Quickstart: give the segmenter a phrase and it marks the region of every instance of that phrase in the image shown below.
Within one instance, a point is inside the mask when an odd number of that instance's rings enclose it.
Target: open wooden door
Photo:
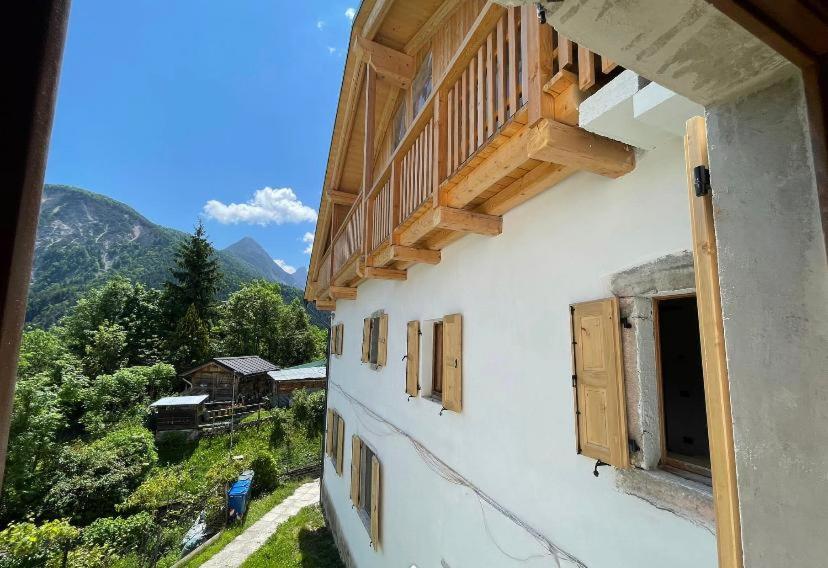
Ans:
[[[719,563],[719,568],[742,568],[743,562],[739,507],[728,374],[725,351],[715,227],[710,183],[706,123],[704,117],[694,117],[686,122],[685,157],[690,206],[696,290],[710,451]]]

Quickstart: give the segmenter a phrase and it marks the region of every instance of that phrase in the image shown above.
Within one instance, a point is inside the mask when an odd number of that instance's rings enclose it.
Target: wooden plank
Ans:
[[[331,286],[329,289],[330,296],[335,300],[339,299],[356,300],[357,298],[357,288],[338,286]]]
[[[478,207],[475,211],[481,213],[493,215],[502,215],[510,210],[527,201],[533,197],[553,187],[577,171],[573,168],[549,163],[543,163],[525,175],[514,181]]]
[[[615,178],[630,172],[635,168],[635,157],[633,149],[627,145],[586,131],[578,128],[543,118],[539,123],[531,128],[528,146],[528,156],[534,159],[560,164],[590,171],[608,177]]]
[[[433,169],[432,188],[435,205],[439,205],[440,193],[437,189],[441,181],[447,177],[449,147],[448,144],[449,123],[448,112],[449,106],[446,93],[438,93],[435,101],[433,127],[433,155],[432,159],[433,165]]]
[[[371,10],[362,29],[362,36],[369,40],[373,39],[377,34],[383,21],[394,3],[394,0],[377,0]]]
[[[439,263],[441,259],[441,251],[397,245],[389,246],[391,259],[395,261],[414,262],[435,265]]]
[[[405,392],[410,396],[414,397],[418,396],[419,386],[419,371],[420,349],[420,322],[416,320],[407,322],[407,341],[406,364],[406,381]]]
[[[358,198],[357,194],[336,190],[329,190],[325,193],[331,204],[351,206]]]
[[[555,118],[554,98],[545,91],[546,84],[552,78],[553,62],[553,30],[551,26],[540,23],[530,6],[524,5],[522,25],[528,48],[523,54],[524,100],[528,106],[528,121],[531,125],[541,118]]]
[[[403,89],[409,89],[416,70],[413,57],[378,43],[359,37],[358,41],[359,47],[363,50],[365,57],[380,79],[387,81]]]
[[[500,180],[529,159],[529,144],[532,133],[530,129],[525,129],[501,146],[468,175],[451,188],[444,191],[445,195],[442,200],[447,206],[458,208],[464,207]]]
[[[380,517],[381,513],[380,508],[381,497],[380,464],[375,454],[371,461],[371,500],[370,507],[371,513],[370,517],[371,535],[371,547],[378,551],[380,544]]]
[[[466,110],[468,117],[468,145],[467,156],[472,154],[476,147],[476,130],[475,126],[476,122],[476,61],[473,57],[468,64],[468,105]]]
[[[464,210],[447,207],[440,207],[435,210],[434,228],[466,233],[473,233],[482,235],[493,236],[499,235],[502,231],[502,217],[482,214]]]
[[[367,279],[379,279],[404,281],[407,277],[407,273],[405,270],[401,270],[369,266],[365,266],[361,271],[361,276]]]
[[[610,59],[604,56],[600,56],[601,64],[601,72],[604,74],[609,74],[617,67],[617,63]]]
[[[495,98],[494,54],[494,31],[487,36],[486,45],[486,67],[485,71],[486,83],[486,138],[490,137],[494,134],[495,128]]]
[[[578,65],[579,87],[583,92],[595,85],[595,68],[594,53],[583,46],[579,45],[578,48]]]
[[[558,45],[557,49],[559,70],[565,69],[566,70],[570,70],[574,63],[573,46],[571,40],[559,33],[558,36]]]
[[[719,565],[725,568],[741,568],[743,561],[739,504],[727,362],[724,339],[715,226],[711,193],[697,197],[694,184],[694,167],[699,166],[709,167],[706,125],[703,117],[693,117],[686,123],[685,150],[686,172],[690,207],[695,275],[707,415]]]
[[[451,171],[454,172],[457,168],[460,162],[460,132],[462,128],[459,108],[460,110],[460,105],[459,101],[460,97],[459,87],[456,83],[453,89],[453,98],[452,102],[453,106],[453,122],[452,145],[452,164]]]
[[[478,47],[507,9],[492,0],[488,0],[463,40],[460,46],[455,52],[447,66],[445,76],[439,81],[451,84],[463,74],[465,68],[460,62],[470,61]]]
[[[446,0],[439,6],[429,18],[408,41],[403,50],[406,53],[412,55],[418,52],[421,48],[425,47],[432,38],[435,33],[446,20],[462,2],[462,0]]]
[[[360,469],[361,447],[361,441],[359,437],[355,435],[352,438],[352,451],[351,468],[350,491],[350,495],[352,502],[355,507],[359,507]]]
[[[485,45],[481,45],[478,51],[476,60],[477,64],[477,85],[476,108],[476,147],[482,147],[486,138],[485,131],[485,116],[484,112],[485,106],[485,62],[486,56]]]
[[[511,8],[508,10],[507,23],[508,53],[508,76],[507,80],[508,98],[508,114],[514,114],[518,106],[518,68],[517,49],[519,39],[517,33],[517,25],[516,21],[517,13],[517,8]]]
[[[460,111],[460,150],[458,163],[462,163],[468,156],[468,124],[468,71],[466,68],[463,72],[460,84],[461,89],[459,113]]]
[[[527,71],[527,64],[535,45],[529,44],[529,35],[533,26],[541,26],[536,15],[534,6],[524,3],[520,8],[519,16],[520,18],[520,25],[518,30],[520,45],[519,65],[521,94],[520,99],[521,106],[526,105],[529,97],[529,75]],[[552,29],[550,26],[545,26],[551,33]]]
[[[366,71],[365,108],[363,163],[363,179],[362,184],[363,192],[368,192],[373,185],[373,170],[374,140],[376,85],[376,74],[373,68],[369,67]],[[362,203],[364,210],[365,227],[363,241],[363,250],[366,254],[373,248],[370,236],[370,228],[372,224],[373,207],[368,208],[368,200],[364,199]]]
[[[506,118],[506,82],[505,67],[507,59],[505,51],[505,22],[504,18],[500,18],[497,23],[496,30],[497,69],[496,74],[497,110],[497,120],[496,125],[499,129],[505,122]]]
[[[443,384],[442,401],[444,409],[460,413],[462,409],[462,314],[452,314],[443,317],[443,349],[442,374]]]
[[[336,307],[336,302],[331,300],[325,300],[317,299],[315,302],[315,306],[317,310],[324,311],[335,311]]]
[[[543,89],[546,92],[555,96],[562,94],[573,85],[577,85],[578,80],[576,75],[572,72],[565,69],[562,69],[553,76],[544,84]]]

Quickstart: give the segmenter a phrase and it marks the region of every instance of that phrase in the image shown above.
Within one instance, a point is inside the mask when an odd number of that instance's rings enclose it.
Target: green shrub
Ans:
[[[7,528],[0,532],[0,568],[33,568],[47,565],[55,557],[59,557],[77,541],[79,534],[78,529],[70,525],[69,521],[65,519],[44,522],[41,526],[30,522],[18,523],[11,523]]]
[[[278,485],[278,467],[276,462],[270,454],[266,453],[261,453],[251,462],[251,468],[255,474],[254,478],[253,491],[254,496],[256,496],[273,491]]]
[[[309,433],[314,434],[321,432],[324,428],[324,423],[326,408],[325,391],[321,390],[311,391],[307,389],[299,389],[293,393],[291,408],[297,421],[306,428]]]
[[[128,517],[103,517],[94,521],[82,531],[82,539],[84,544],[91,547],[108,548],[118,554],[123,555],[139,551],[144,543],[156,529],[153,518],[148,512],[142,512]]]
[[[286,437],[287,433],[286,422],[287,424],[287,410],[283,409],[275,409],[270,412],[272,417],[269,423],[270,429],[269,443],[271,447],[276,447],[282,444]]]

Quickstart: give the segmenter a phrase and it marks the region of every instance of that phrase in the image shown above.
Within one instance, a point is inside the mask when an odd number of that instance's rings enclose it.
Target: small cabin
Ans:
[[[208,399],[208,395],[203,394],[199,395],[164,397],[152,403],[150,407],[155,417],[156,432],[178,430],[197,430],[201,423],[205,408],[205,404]]]
[[[302,389],[309,389],[314,390],[325,389],[327,385],[326,361],[322,359],[313,362],[268,373],[272,383],[272,398],[274,406],[285,407],[290,405],[295,390]]]
[[[179,375],[188,386],[187,391],[191,393],[206,394],[210,402],[222,402],[233,401],[258,402],[264,397],[270,396],[272,392],[271,381],[267,373],[279,370],[278,366],[258,356],[239,356],[235,357],[218,357]]]

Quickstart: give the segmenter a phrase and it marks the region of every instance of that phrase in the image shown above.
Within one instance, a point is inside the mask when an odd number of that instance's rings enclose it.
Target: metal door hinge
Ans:
[[[710,177],[710,172],[707,166],[700,165],[693,168],[693,175],[695,192],[697,197],[701,197],[709,194],[711,190]]]

